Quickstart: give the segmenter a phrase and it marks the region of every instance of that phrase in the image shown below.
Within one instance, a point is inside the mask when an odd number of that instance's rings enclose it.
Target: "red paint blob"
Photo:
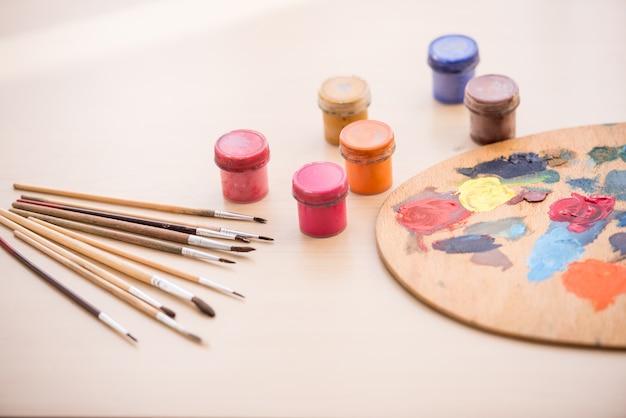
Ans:
[[[611,196],[583,196],[576,193],[572,193],[572,197],[559,200],[552,204],[549,209],[549,216],[551,220],[558,222],[569,222],[567,229],[572,232],[581,233],[593,227],[594,223],[607,218],[613,210],[615,202],[615,197]]]
[[[429,197],[420,200],[408,202],[399,207],[396,215],[396,219],[407,228],[415,232],[422,234],[431,234],[444,228],[453,226],[456,223],[465,219],[471,215],[471,212],[465,209],[459,202],[451,200],[445,200]]]
[[[565,287],[569,292],[576,294],[580,298],[587,299],[591,301],[596,312],[604,309],[614,302],[615,297],[626,292],[626,268],[620,265],[593,259],[589,259],[584,261],[572,263],[562,276],[562,280]]]

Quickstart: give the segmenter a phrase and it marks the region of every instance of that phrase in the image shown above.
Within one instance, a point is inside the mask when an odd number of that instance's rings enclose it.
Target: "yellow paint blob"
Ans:
[[[458,189],[459,199],[460,203],[468,210],[474,212],[485,212],[490,211],[508,201],[516,195],[514,190],[502,184],[499,178],[495,177],[482,177],[471,179],[464,182]]]

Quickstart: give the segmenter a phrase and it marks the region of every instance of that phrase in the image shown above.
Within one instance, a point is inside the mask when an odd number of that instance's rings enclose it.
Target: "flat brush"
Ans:
[[[104,209],[87,205],[66,202],[50,199],[25,195],[21,195],[20,201],[34,204],[38,202],[61,206],[60,208],[91,214],[101,214],[98,216],[103,216],[121,220],[129,219],[135,219],[134,222],[169,229],[177,230],[180,232],[186,232],[201,236],[216,238],[233,239],[248,242],[252,239],[256,239],[268,241],[273,241],[273,238],[261,235],[218,226],[206,225],[200,226],[188,223],[180,222],[175,222],[161,218],[143,215],[139,216],[135,214],[109,209]]]
[[[253,251],[254,247],[247,247],[233,246],[214,240],[190,234],[144,225],[75,212],[34,204],[16,201],[12,205],[15,209],[20,209],[52,216],[58,218],[66,219],[97,226],[119,230],[162,240],[174,242],[218,250],[237,252],[246,252]]]
[[[44,219],[28,218],[35,222],[41,224],[80,241],[101,249],[159,270],[190,281],[196,282],[222,292],[244,298],[243,295],[227,287],[208,279],[190,274],[184,272],[142,257],[107,244],[79,233],[71,231],[60,226],[48,223]]]
[[[0,237],[0,245],[11,255],[17,259],[23,264],[61,292],[89,313],[120,334],[135,342],[138,340],[123,327],[108,315],[100,310],[84,299],[47,273],[34,264],[8,244],[5,240]]]
[[[190,292],[158,275],[152,274],[141,268],[117,256],[84,243],[20,216],[7,210],[0,208],[0,214],[18,224],[75,251],[104,264],[131,277],[144,282],[180,298],[191,302],[202,312],[211,317],[215,316],[214,310],[204,301]]]
[[[160,228],[162,229],[176,231],[189,234],[214,238],[230,239],[234,240],[238,239],[245,242],[251,241],[243,237],[239,237],[235,234],[219,232],[200,228],[196,228],[181,224],[156,221],[151,219],[142,217],[125,215],[107,211],[88,209],[73,206],[63,205],[35,200],[21,198],[16,202],[32,204],[59,209],[112,219]]]
[[[162,311],[167,315],[171,317],[175,317],[175,312],[164,305],[140,289],[130,284],[120,277],[84,258],[73,253],[69,253],[68,257],[78,264],[105,279],[114,285],[122,289],[140,299],[150,305]],[[5,217],[0,214],[0,222],[13,231],[17,231],[34,239],[42,238],[30,229]]]
[[[113,295],[145,314],[161,322],[187,337],[192,339],[197,342],[201,342],[201,339],[196,335],[188,331],[181,325],[161,311],[146,303],[140,299],[116,286],[104,278],[75,262],[69,256],[70,252],[55,244],[29,231],[28,235],[16,230],[14,232],[15,236],[51,258],[77,273],[88,280],[111,293]]]
[[[42,187],[20,184],[13,184],[14,189],[68,197],[87,200],[151,209],[162,211],[208,217],[227,219],[252,221],[262,223],[267,223],[266,219],[258,217],[220,210],[212,209],[198,209],[179,206],[161,204],[111,197],[83,193]]]
[[[232,264],[234,261],[221,257],[191,248],[185,247],[179,244],[121,231],[55,217],[39,213],[12,208],[10,211],[24,217],[28,217],[40,219],[50,224],[57,225],[61,227],[104,237],[148,248],[180,255],[187,257]]]

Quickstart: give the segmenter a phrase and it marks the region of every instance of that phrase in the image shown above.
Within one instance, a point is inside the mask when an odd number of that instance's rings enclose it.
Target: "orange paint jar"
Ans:
[[[380,193],[390,188],[392,184],[392,155],[395,150],[395,138],[392,129],[385,123],[373,120],[360,120],[349,124],[341,131],[339,148],[341,154],[345,161],[345,167],[350,188],[353,192],[368,195]]]
[[[323,113],[323,117],[324,133],[326,141],[334,145],[339,145],[339,134],[344,127],[353,122],[359,120],[367,119],[368,115],[368,110],[371,100],[371,93],[367,82],[361,78],[355,77],[334,77],[325,81],[322,85],[318,93],[318,104]]]

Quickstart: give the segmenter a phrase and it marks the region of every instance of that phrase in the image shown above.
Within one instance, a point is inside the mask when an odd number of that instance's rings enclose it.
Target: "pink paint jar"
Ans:
[[[257,201],[266,196],[268,192],[268,183],[267,166],[270,156],[268,143],[264,135],[254,130],[241,129],[232,131],[221,136],[214,145],[215,163],[221,170],[221,179],[222,191],[225,198],[235,203],[249,203]]]
[[[297,201],[300,230],[305,234],[314,237],[327,237],[336,235],[343,231],[347,224],[346,204],[345,199],[348,193],[349,189],[346,173],[342,167],[332,162],[314,162],[303,165],[294,175],[292,182],[292,194]]]

